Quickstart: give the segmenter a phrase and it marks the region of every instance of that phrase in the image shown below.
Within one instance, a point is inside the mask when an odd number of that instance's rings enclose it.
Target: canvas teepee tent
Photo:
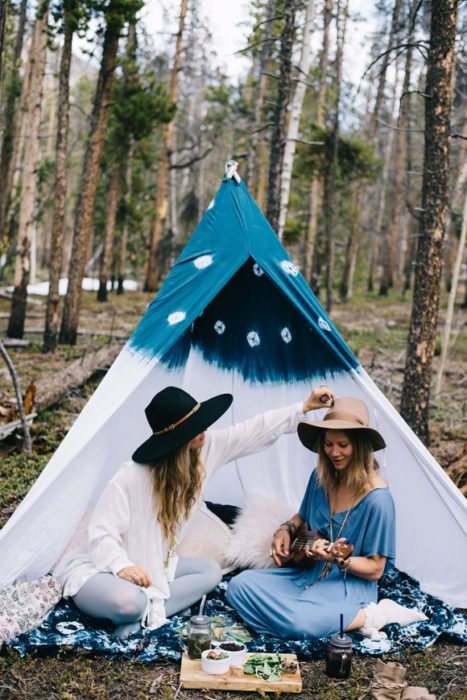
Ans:
[[[0,587],[20,578],[34,578],[48,571],[62,552],[85,511],[91,507],[116,469],[149,434],[142,411],[156,391],[169,384],[182,386],[200,400],[218,392],[233,392],[234,404],[218,425],[241,420],[269,408],[305,399],[312,385],[329,384],[337,395],[361,396],[369,406],[372,424],[384,435],[388,448],[377,456],[395,499],[397,514],[397,566],[419,579],[424,590],[456,606],[467,607],[467,558],[461,554],[466,551],[467,507],[464,498],[362,368],[336,330],[240,180],[226,177],[168,278],[128,342],[35,485],[0,534]],[[207,486],[206,498],[222,503],[241,503],[245,492],[260,492],[281,498],[296,510],[315,458],[290,434],[262,453],[223,467]]]

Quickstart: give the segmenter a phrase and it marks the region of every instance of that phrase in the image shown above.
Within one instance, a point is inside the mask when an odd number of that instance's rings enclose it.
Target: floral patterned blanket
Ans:
[[[181,631],[190,614],[174,616],[164,627],[152,631],[144,630],[122,641],[112,634],[112,625],[103,621],[92,619],[79,612],[73,604],[62,600],[54,609],[40,627],[7,642],[7,646],[18,651],[22,655],[35,651],[41,654],[54,654],[64,649],[76,648],[109,655],[121,655],[140,661],[152,661],[162,658],[179,659],[181,654]],[[380,598],[390,598],[407,607],[416,607],[428,616],[428,620],[401,627],[397,623],[384,628],[388,638],[376,641],[353,634],[354,651],[375,655],[400,652],[409,647],[414,650],[422,650],[433,644],[442,634],[467,643],[467,617],[461,612],[422,592],[416,581],[400,571],[394,570],[381,579],[379,587]],[[326,640],[283,640],[267,635],[247,634],[235,612],[227,603],[225,597],[226,584],[224,580],[208,597],[204,613],[215,616],[218,625],[224,623],[226,635],[234,638],[239,632],[243,639],[248,639],[249,651],[295,653],[302,659],[321,658],[325,652]]]

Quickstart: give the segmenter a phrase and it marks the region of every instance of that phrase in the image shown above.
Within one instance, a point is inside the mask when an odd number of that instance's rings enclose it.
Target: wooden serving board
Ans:
[[[302,689],[302,681],[299,665],[295,674],[283,674],[281,681],[269,682],[254,675],[244,674],[241,666],[231,667],[227,673],[218,675],[204,673],[201,668],[201,659],[191,660],[185,652],[182,656],[180,678],[181,686],[188,689],[209,689],[216,690],[249,691],[253,692],[259,690],[266,692],[279,692],[300,693]],[[290,661],[297,661],[296,654],[280,654]],[[267,657],[271,654],[262,654]],[[248,658],[252,654],[246,654]]]

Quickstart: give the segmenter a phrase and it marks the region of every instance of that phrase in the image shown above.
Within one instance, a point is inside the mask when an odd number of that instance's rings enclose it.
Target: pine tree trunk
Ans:
[[[417,246],[418,236],[414,233],[414,229],[418,228],[418,222],[416,222],[412,212],[408,205],[404,225],[407,241],[403,255],[402,266],[403,270],[402,275],[403,279],[402,292],[404,297],[412,285],[413,269]],[[404,98],[407,111],[406,154],[406,161],[405,165],[406,177],[405,187],[406,197],[406,201],[410,202],[411,182],[411,175],[413,167],[412,126],[412,96],[410,91]],[[410,11],[410,28],[409,39],[415,33],[416,17],[419,7],[419,0],[412,0]],[[408,85],[411,86],[412,65],[413,47],[408,47],[405,71],[405,75]]]
[[[175,168],[169,169],[169,204],[168,208],[169,218],[169,227],[172,235],[175,241],[178,239],[179,232],[178,217],[178,172]],[[174,132],[173,137],[172,152],[176,152],[177,148],[177,143],[176,133]]]
[[[337,41],[335,65],[336,74],[334,116],[333,115],[332,136],[329,151],[329,160],[324,179],[323,204],[324,212],[326,250],[327,254],[326,267],[326,310],[331,313],[333,302],[333,287],[335,267],[335,243],[334,230],[336,199],[336,189],[339,165],[338,160],[338,150],[340,126],[340,105],[343,59],[349,0],[345,1],[344,7],[341,11],[340,0],[337,1],[336,30]]]
[[[125,172],[125,200],[124,217],[121,234],[119,249],[117,276],[117,294],[120,295],[124,293],[124,282],[126,270],[127,254],[129,222],[129,214],[132,189],[132,159],[133,147],[130,141],[126,163]]]
[[[268,157],[269,149],[267,140],[265,138],[261,138],[258,148],[257,161],[257,174],[256,200],[261,210],[264,211],[266,204],[268,173]]]
[[[389,63],[392,57],[390,50],[395,43],[395,39],[399,29],[401,11],[403,4],[403,0],[395,0],[393,11],[390,31],[385,52],[378,66],[378,71],[379,79],[373,111],[371,117],[369,131],[369,137],[373,140],[376,136],[381,108],[383,104],[386,86],[386,80]]]
[[[3,85],[3,63],[5,36],[6,24],[8,9],[8,0],[0,0],[0,89]],[[1,118],[1,111],[0,111],[0,126],[2,121]],[[0,106],[0,110],[1,110],[1,105]]]
[[[126,271],[130,207],[132,191],[132,171],[133,141],[130,137],[126,154],[121,165],[122,173],[124,180],[122,184],[124,200],[124,211],[123,218],[116,269],[117,287],[116,291],[118,295],[124,294],[124,282]],[[136,21],[131,21],[128,27],[128,31],[126,51],[127,58],[133,62],[136,61],[137,40],[136,27]]]
[[[399,121],[399,128],[396,132],[396,151],[394,163],[394,176],[389,217],[386,234],[385,249],[385,253],[382,265],[382,274],[380,282],[379,296],[387,296],[389,291],[394,285],[394,270],[396,254],[397,238],[402,226],[402,212],[405,177],[404,167],[405,161],[405,148],[406,142],[405,135],[408,122],[403,110],[401,110]]]
[[[415,261],[417,246],[417,235],[414,234],[415,222],[411,216],[407,225],[407,248],[405,258],[403,276],[403,297],[410,290],[412,286],[413,270]]]
[[[170,169],[174,143],[175,120],[173,120],[162,128],[161,147],[158,156],[158,164],[156,186],[156,197],[154,217],[151,233],[148,263],[144,290],[155,292],[160,280],[161,269],[159,257],[159,248],[164,235],[168,208]],[[171,74],[170,98],[173,103],[177,102],[179,85],[179,73],[181,69],[183,37],[188,4],[188,0],[181,0],[179,22],[176,43],[174,62]]]
[[[367,288],[370,292],[374,290],[376,269],[382,244],[381,237],[385,211],[390,159],[392,151],[393,129],[390,127],[384,151],[382,172],[376,188],[377,194],[377,210],[376,225],[373,229],[370,240],[369,265],[369,270],[367,282]],[[369,138],[375,142],[378,129],[378,121],[385,97],[388,67],[392,56],[390,50],[394,45],[399,28],[401,11],[403,4],[402,0],[395,0],[388,39],[382,58],[378,63],[378,82],[377,91],[369,125]],[[394,116],[394,99],[390,114]],[[384,244],[386,245],[386,238]]]
[[[430,440],[429,425],[429,407],[431,383],[431,372],[438,324],[443,242],[447,217],[450,132],[450,120],[453,92],[456,27],[458,8],[458,0],[433,0],[431,26],[425,92],[425,139],[420,230],[416,264],[414,296],[411,316],[400,413],[423,442],[428,445]]]
[[[271,57],[273,45],[272,35],[273,33],[273,21],[276,11],[277,0],[269,0],[266,7],[265,14],[265,26],[263,42],[261,49],[258,67],[258,84],[254,104],[253,116],[248,143],[248,150],[244,175],[245,184],[253,191],[253,185],[255,178],[257,181],[257,165],[259,158],[259,152],[260,144],[264,143],[264,131],[262,130],[264,117],[263,111],[269,82],[269,78],[266,73]],[[258,186],[255,191],[258,198]]]
[[[272,228],[277,232],[279,224],[281,185],[281,177],[286,140],[287,126],[287,111],[290,100],[292,69],[292,53],[294,40],[295,26],[296,0],[284,0],[283,18],[284,24],[281,36],[279,60],[280,66],[276,107],[274,111],[273,126],[271,139],[266,216]]]
[[[391,119],[391,125],[388,130],[383,160],[383,166],[378,189],[377,208],[376,221],[370,236],[369,269],[367,284],[367,288],[369,292],[373,291],[377,265],[379,260],[384,220],[386,208],[386,201],[394,135],[394,130],[393,125],[394,119]],[[394,114],[396,99],[397,86],[394,85],[393,97],[391,110],[391,114]]]
[[[55,148],[55,173],[54,196],[49,271],[49,291],[47,301],[45,326],[43,344],[43,352],[51,352],[55,350],[58,342],[59,318],[59,284],[62,266],[67,184],[67,152],[69,121],[69,85],[73,37],[73,27],[70,19],[65,13],[64,22],[63,43],[59,75],[59,88],[56,143]]]
[[[76,342],[82,293],[82,285],[93,221],[95,195],[98,182],[100,161],[103,149],[113,85],[119,39],[122,26],[110,17],[105,33],[101,64],[90,123],[90,127],[82,169],[80,189],[76,210],[72,249],[68,278],[68,288],[65,300],[59,341],[73,346]]]
[[[282,239],[287,217],[288,206],[294,157],[296,149],[296,143],[299,133],[300,118],[306,89],[306,81],[310,70],[311,50],[311,39],[313,31],[314,9],[314,0],[308,0],[306,8],[298,79],[291,105],[287,136],[284,152],[281,179],[280,205],[278,231],[279,238]]]
[[[452,282],[449,296],[442,342],[442,348],[438,373],[436,383],[435,396],[438,396],[441,390],[442,380],[447,358],[452,321],[460,273],[466,241],[467,229],[467,192],[464,199],[462,227],[460,238],[458,244],[456,258],[453,269]]]
[[[15,132],[20,133],[21,128],[17,121],[17,102],[21,93],[19,73],[25,30],[27,0],[22,0],[20,7],[13,60],[8,86],[5,109],[3,116],[4,129],[0,157],[0,239],[8,239],[7,222],[13,179],[13,175],[18,145],[15,141]]]
[[[361,183],[357,182],[354,186],[352,192],[353,196],[352,213],[352,221],[347,242],[343,274],[339,292],[341,301],[347,301],[351,298],[353,290],[353,280],[355,271],[360,240],[361,222],[360,217],[363,188]]]
[[[106,207],[106,221],[104,243],[101,260],[99,279],[99,288],[97,294],[97,300],[100,302],[107,302],[108,297],[107,290],[107,286],[110,276],[111,266],[113,254],[113,246],[120,190],[120,166],[114,165],[111,172]]]
[[[457,159],[457,174],[450,201],[446,226],[446,241],[443,265],[443,272],[445,289],[448,294],[450,294],[453,277],[453,272],[455,264],[457,246],[456,234],[451,225],[451,212],[457,208],[463,206],[461,200],[464,193],[467,176],[467,161],[466,157],[467,145],[467,125],[465,125],[463,131],[463,137],[458,145],[456,157]]]
[[[35,222],[35,212],[37,185],[37,174],[40,155],[39,143],[42,109],[42,96],[48,36],[48,5],[41,5],[40,11],[41,15],[37,17],[34,25],[30,59],[32,67],[31,74],[31,89],[29,95],[29,107],[27,129],[27,137],[22,178],[22,186],[15,260],[15,269],[14,288],[7,333],[9,337],[19,338],[23,337],[26,313],[27,293],[27,286],[29,281],[31,261],[31,246]]]
[[[394,167],[394,181],[387,233],[387,240],[386,253],[383,263],[383,270],[380,285],[379,294],[385,297],[394,285],[394,270],[396,262],[396,251],[398,247],[398,233],[403,229],[402,216],[403,205],[405,192],[404,191],[407,178],[404,169],[407,159],[407,137],[409,126],[410,98],[412,54],[413,26],[413,14],[416,8],[412,7],[409,20],[411,28],[407,41],[410,44],[407,49],[399,114],[398,127],[396,134],[396,149]]]
[[[319,176],[313,176],[309,196],[309,214],[305,246],[305,258],[304,275],[312,287],[315,291],[316,287],[313,277],[313,271],[316,267],[315,260],[315,249],[317,238],[319,215],[322,204],[322,181]],[[329,56],[329,32],[333,9],[333,0],[325,0],[323,11],[323,40],[319,66],[319,90],[316,114],[316,122],[318,126],[324,127],[326,119],[327,87],[327,79]]]

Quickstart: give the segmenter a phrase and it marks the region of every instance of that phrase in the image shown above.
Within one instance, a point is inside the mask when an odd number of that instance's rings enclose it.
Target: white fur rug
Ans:
[[[270,568],[275,565],[269,554],[273,534],[280,524],[291,517],[292,513],[289,505],[276,499],[266,498],[259,494],[251,494],[248,498],[245,505],[236,520],[232,529],[230,541],[225,551],[225,558],[228,563],[241,568]]]

